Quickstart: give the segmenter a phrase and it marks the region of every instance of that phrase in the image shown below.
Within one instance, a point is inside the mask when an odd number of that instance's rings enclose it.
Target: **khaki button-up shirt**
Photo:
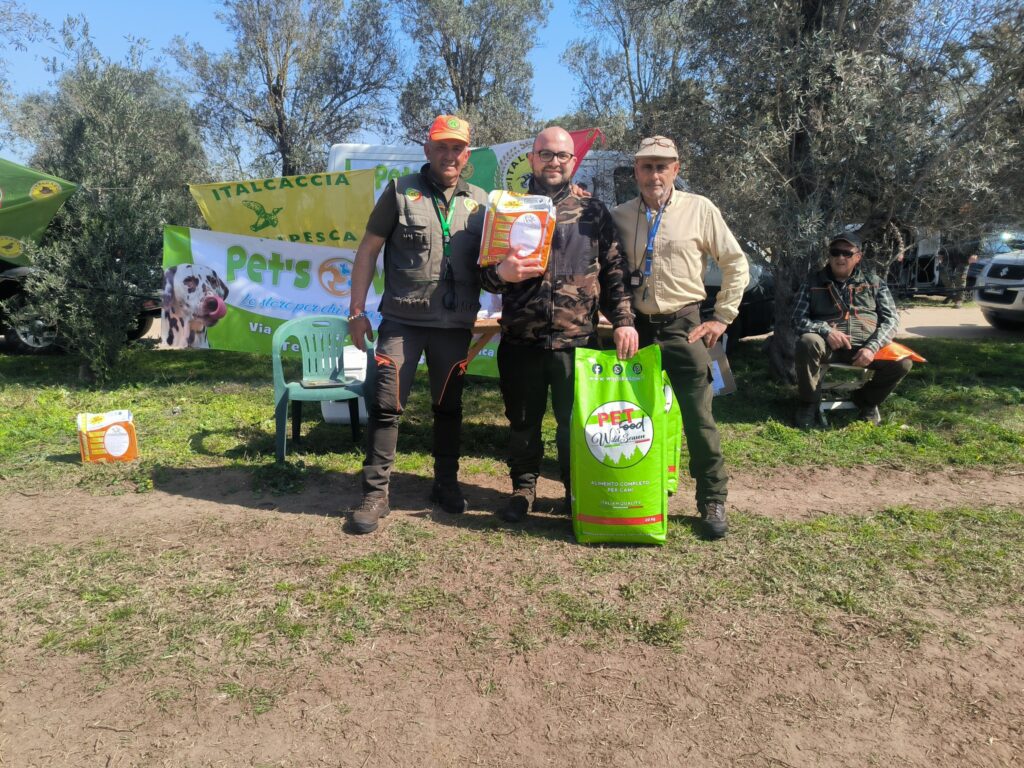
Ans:
[[[644,314],[665,314],[675,312],[689,304],[703,301],[707,296],[703,280],[709,255],[715,260],[722,274],[722,284],[716,299],[714,318],[728,324],[735,319],[749,276],[747,258],[714,204],[702,196],[675,190],[666,204],[654,242],[651,275],[638,287],[632,287],[633,309]],[[649,226],[642,197],[638,197],[615,208],[612,212],[629,272],[643,271]]]

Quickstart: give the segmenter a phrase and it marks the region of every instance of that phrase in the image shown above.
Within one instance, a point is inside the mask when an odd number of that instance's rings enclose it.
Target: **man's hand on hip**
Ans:
[[[510,250],[507,256],[498,265],[496,269],[497,274],[504,282],[515,283],[543,275],[545,270],[539,258],[524,258],[515,250]]]
[[[613,329],[613,337],[618,359],[623,360],[629,359],[637,353],[639,344],[639,337],[634,327],[630,326],[624,326]]]
[[[858,367],[866,367],[872,363],[875,357],[875,352],[865,347],[861,347],[853,357],[851,361],[851,364]]]
[[[850,338],[844,333],[834,328],[828,335],[826,340],[829,346],[833,350],[848,349],[852,349],[852,344]]]
[[[689,343],[695,343],[698,339],[703,339],[706,347],[710,348],[714,346],[727,329],[726,323],[716,320],[710,320],[702,323],[689,333],[688,338]]]

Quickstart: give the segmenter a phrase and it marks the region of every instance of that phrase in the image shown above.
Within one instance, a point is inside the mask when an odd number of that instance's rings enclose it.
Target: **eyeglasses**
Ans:
[[[853,258],[857,253],[857,251],[837,248],[831,248],[829,251],[829,255],[834,258]]]
[[[556,159],[559,163],[564,164],[574,158],[574,154],[566,151],[557,152],[553,152],[549,150],[540,150],[536,153],[541,160],[546,163]]]
[[[674,148],[674,142],[669,138],[655,136],[657,137],[650,137],[642,139],[640,143],[641,148],[652,146],[658,146],[668,148]]]

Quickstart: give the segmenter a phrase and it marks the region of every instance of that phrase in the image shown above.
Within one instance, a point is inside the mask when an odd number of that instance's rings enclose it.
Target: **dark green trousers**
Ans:
[[[667,372],[681,411],[689,459],[689,473],[696,483],[695,497],[698,504],[714,501],[725,503],[727,496],[728,477],[725,470],[720,438],[712,412],[713,380],[710,354],[703,341],[690,344],[686,337],[700,322],[699,307],[693,305],[668,322],[653,322],[641,313],[637,315],[636,326],[641,346],[657,343],[661,350],[663,369]]]
[[[816,403],[820,401],[820,386],[823,367],[830,362],[850,364],[857,350],[851,349],[832,350],[825,339],[817,332],[801,335],[796,344],[795,364],[800,401],[806,403]],[[852,401],[859,406],[877,406],[885,401],[911,369],[914,363],[908,357],[898,361],[875,360],[866,367],[874,372],[871,379],[851,394]]]

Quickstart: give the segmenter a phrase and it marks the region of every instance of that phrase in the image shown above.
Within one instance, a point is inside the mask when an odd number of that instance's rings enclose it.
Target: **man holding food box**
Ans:
[[[392,181],[372,211],[353,266],[349,330],[356,347],[366,349],[364,337],[374,338],[364,307],[380,249],[384,247],[384,289],[380,304],[382,319],[374,352],[377,366],[376,378],[367,399],[369,413],[367,451],[363,469],[363,500],[350,519],[353,532],[370,534],[390,511],[388,499],[389,480],[396,453],[399,424],[421,354],[426,355],[433,414],[434,481],[429,497],[447,513],[463,513],[467,504],[456,479],[461,451],[462,394],[467,353],[480,301],[479,252],[486,193],[460,178],[469,158],[470,125],[464,120],[451,115],[440,115],[433,123],[423,149],[428,162],[419,171]]]
[[[510,426],[509,463],[513,492],[498,516],[509,523],[521,523],[533,508],[543,454],[541,428],[550,389],[556,424],[556,443],[561,479],[565,487],[566,513],[569,509],[569,426],[573,401],[575,348],[597,343],[598,309],[612,322],[614,343],[620,359],[634,356],[639,344],[625,281],[625,266],[609,210],[596,199],[574,195],[570,182],[576,163],[573,139],[563,128],[549,127],[536,136],[529,158],[532,171],[528,194],[550,197],[555,216],[554,230],[550,235],[550,252],[546,253],[545,222],[537,221],[538,248],[515,248],[515,235],[511,233],[512,248],[498,263],[481,267],[483,289],[502,295],[501,336],[497,357],[501,392]]]
[[[673,189],[680,166],[675,142],[661,135],[643,139],[635,156],[634,173],[641,195],[612,210],[627,263],[625,267],[641,345],[659,344],[663,368],[668,374],[681,411],[689,458],[689,472],[696,482],[696,502],[708,537],[721,538],[728,532],[725,508],[728,481],[717,428],[712,412],[712,369],[709,348],[713,347],[736,316],[749,277],[748,260],[714,204],[701,196]],[[712,318],[702,323],[699,306],[707,296],[703,281],[708,255],[716,261],[723,275]]]

